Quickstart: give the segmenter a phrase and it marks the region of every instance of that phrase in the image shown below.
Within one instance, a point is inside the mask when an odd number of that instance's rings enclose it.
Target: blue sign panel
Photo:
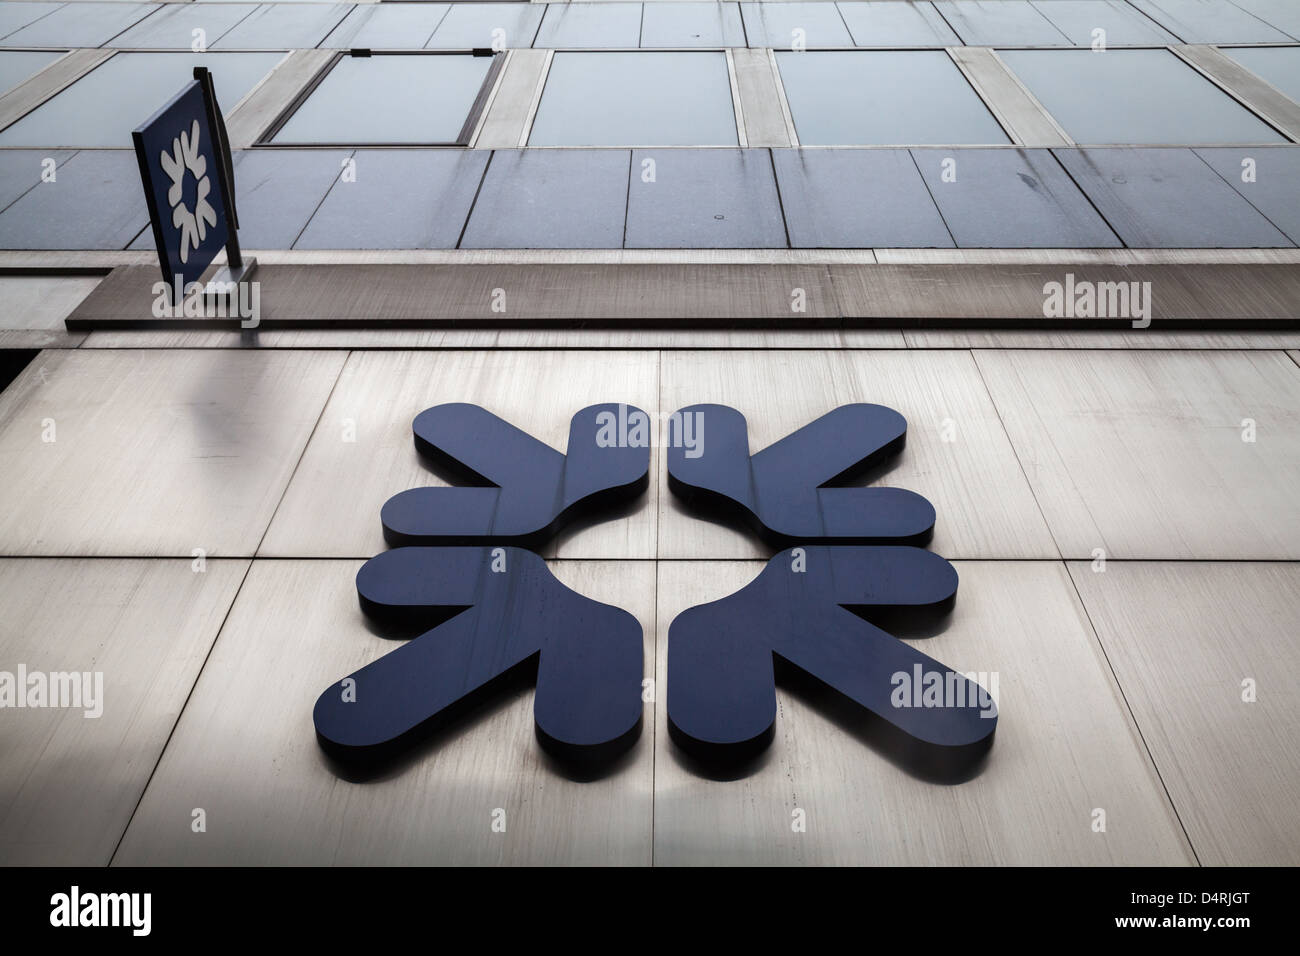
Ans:
[[[593,405],[576,413],[571,420],[566,455],[476,405],[453,403],[430,408],[417,415],[413,424],[415,446],[422,457],[436,469],[479,487],[436,487],[412,489],[393,496],[382,507],[381,520],[386,541],[392,546],[501,543],[538,548],[579,512],[629,499],[647,489],[649,478],[650,416],[634,406],[614,404]]]
[[[221,145],[215,137],[203,81],[195,79],[148,121],[132,133],[163,274],[169,285],[183,289],[198,279],[231,238]]]
[[[725,599],[683,611],[669,626],[667,708],[672,741],[697,761],[736,767],[764,749],[775,734],[777,679],[790,687],[803,682],[831,708],[865,729],[875,745],[915,771],[952,780],[970,773],[992,743],[998,710],[980,675],[957,673],[891,634],[889,630],[931,626],[953,608],[957,573],[945,559],[917,546],[931,537],[936,513],[926,498],[901,489],[842,486],[901,452],[907,434],[905,418],[884,406],[859,404],[840,407],[752,456],[742,413],[724,405],[692,405],[671,415],[666,432],[670,489],[711,520],[734,519],[784,547],[753,582]],[[538,739],[550,752],[575,762],[607,762],[634,743],[641,727],[642,629],[633,616],[573,592],[555,580],[542,557],[521,547],[539,548],[576,514],[628,501],[648,486],[650,421],[643,411],[624,405],[595,405],[574,414],[565,455],[476,405],[448,404],[426,410],[414,419],[415,446],[431,465],[474,486],[403,491],[382,506],[382,525],[392,550],[367,561],[356,578],[363,613],[412,640],[323,691],[313,715],[320,745],[339,758],[387,758],[518,673],[536,674],[535,720]]]
[[[998,714],[992,697],[982,686],[884,631],[878,624],[915,626],[918,618],[940,618],[952,608],[959,580],[954,567],[942,557],[916,547],[798,547],[775,555],[754,582],[722,600],[684,610],[670,624],[667,666],[667,701],[670,736],[681,749],[711,762],[740,763],[764,749],[773,737],[777,712],[775,685],[782,666],[785,678],[813,678],[814,696],[829,688],[862,709],[877,744],[919,772],[945,779],[962,775],[977,763],[992,742]]]
[[[356,575],[362,610],[375,622],[402,634],[432,628],[323,691],[314,708],[314,724],[323,748],[338,757],[368,762],[388,756],[433,730],[500,685],[513,672],[526,669],[537,676],[534,712],[537,738],[553,755],[577,764],[609,760],[630,746],[640,734],[642,707],[642,627],[630,613],[577,594],[556,580],[541,556],[517,548],[407,547],[384,552],[366,563]]]
[[[768,544],[779,549],[798,543],[868,544],[872,543],[925,544],[931,539],[935,518],[934,507],[922,496],[904,489],[880,487],[842,487],[903,450],[907,425],[903,416],[889,407],[853,403],[835,409],[751,456],[745,418],[738,410],[722,405],[698,405],[679,410],[670,420],[667,454],[670,490],[692,508],[713,517],[723,515],[748,526]],[[706,435],[703,441],[687,440],[696,432]]]

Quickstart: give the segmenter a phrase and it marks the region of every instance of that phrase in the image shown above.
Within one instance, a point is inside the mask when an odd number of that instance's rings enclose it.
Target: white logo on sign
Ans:
[[[186,263],[191,249],[196,249],[205,237],[207,226],[216,224],[216,212],[207,200],[211,187],[206,171],[206,157],[199,154],[199,124],[195,119],[189,133],[182,131],[172,144],[172,153],[161,152],[160,163],[172,182],[168,192],[168,201],[172,209],[173,226],[181,232],[179,251],[180,261]],[[192,212],[183,202],[183,183],[187,169],[197,181],[195,207]]]

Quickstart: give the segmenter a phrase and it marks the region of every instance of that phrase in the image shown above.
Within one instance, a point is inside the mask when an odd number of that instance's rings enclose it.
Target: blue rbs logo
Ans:
[[[949,562],[923,548],[932,535],[936,512],[925,498],[904,490],[850,484],[903,450],[907,423],[896,411],[875,404],[842,406],[752,456],[744,416],[726,405],[696,405],[677,411],[666,424],[669,488],[694,513],[747,526],[777,553],[750,584],[724,599],[685,610],[669,626],[667,709],[671,738],[703,771],[719,765],[742,768],[771,741],[776,726],[776,679],[811,688],[897,759],[928,775],[962,775],[977,763],[992,743],[997,712],[986,689],[888,633],[941,618],[952,609],[959,579]],[[449,404],[428,409],[414,419],[415,447],[435,468],[462,481],[458,487],[418,488],[397,494],[381,508],[383,531],[392,549],[368,561],[356,576],[362,611],[378,625],[410,640],[323,691],[313,713],[321,747],[342,761],[371,763],[391,757],[520,675],[536,674],[535,729],[541,745],[566,764],[605,764],[636,742],[643,715],[642,628],[633,615],[576,593],[559,582],[536,551],[570,520],[631,501],[648,488],[650,459],[649,416],[629,406],[599,405],[583,409],[572,418],[566,455],[475,405]]]

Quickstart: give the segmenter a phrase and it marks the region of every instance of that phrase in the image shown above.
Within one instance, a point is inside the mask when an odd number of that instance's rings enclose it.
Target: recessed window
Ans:
[[[366,56],[339,55],[299,105],[273,127],[267,141],[276,145],[466,145],[502,58],[461,53],[375,54]]]
[[[1221,48],[1221,52],[1230,57],[1275,87],[1293,100],[1300,103],[1300,47],[1282,47]]]
[[[726,56],[721,51],[700,52],[561,52],[555,53],[528,143],[536,146],[736,146],[738,141]]]
[[[801,145],[892,145],[1007,144],[1008,137],[948,55],[940,50],[917,51],[777,52],[776,57],[796,131]]]
[[[151,117],[166,101],[193,79],[193,66],[206,65],[212,72],[219,103],[227,113],[284,57],[284,53],[182,53],[127,52],[118,53],[0,133],[0,146],[130,148],[132,130]]]
[[[65,51],[7,51],[0,51],[0,95],[19,85],[63,55]]]
[[[1089,50],[999,50],[999,55],[1078,144],[1189,145],[1286,142],[1282,136],[1171,52],[1162,49],[1110,50],[1100,54]]]

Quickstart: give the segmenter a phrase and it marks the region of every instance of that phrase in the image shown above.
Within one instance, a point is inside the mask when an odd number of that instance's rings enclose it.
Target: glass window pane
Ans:
[[[1175,145],[1286,142],[1280,135],[1168,50],[1111,50],[1101,53],[1085,50],[1052,51],[1030,50],[999,50],[999,55],[1077,143],[1088,144]]]
[[[278,144],[448,144],[456,142],[494,59],[467,55],[410,55],[345,57],[339,61],[282,128],[271,139]]]
[[[924,51],[777,52],[776,57],[800,144],[805,145],[896,145],[1001,144],[1010,141],[946,52]]]
[[[1258,47],[1254,48],[1223,48],[1221,51],[1275,87],[1296,102],[1300,102],[1300,47]]]
[[[144,122],[191,79],[194,66],[203,65],[211,69],[219,103],[227,113],[284,57],[284,53],[119,53],[0,133],[0,146],[77,147],[132,147],[131,131]]]
[[[544,12],[542,4],[516,3],[454,3],[425,46],[432,49],[452,49],[493,48],[498,35],[501,41],[500,49],[528,48],[532,43]],[[496,30],[502,31],[494,36]]]
[[[64,55],[64,51],[0,51],[0,95],[19,85],[57,59]]]
[[[529,141],[534,146],[706,146],[737,145],[738,141],[725,54],[718,52],[558,52],[554,57]]]

